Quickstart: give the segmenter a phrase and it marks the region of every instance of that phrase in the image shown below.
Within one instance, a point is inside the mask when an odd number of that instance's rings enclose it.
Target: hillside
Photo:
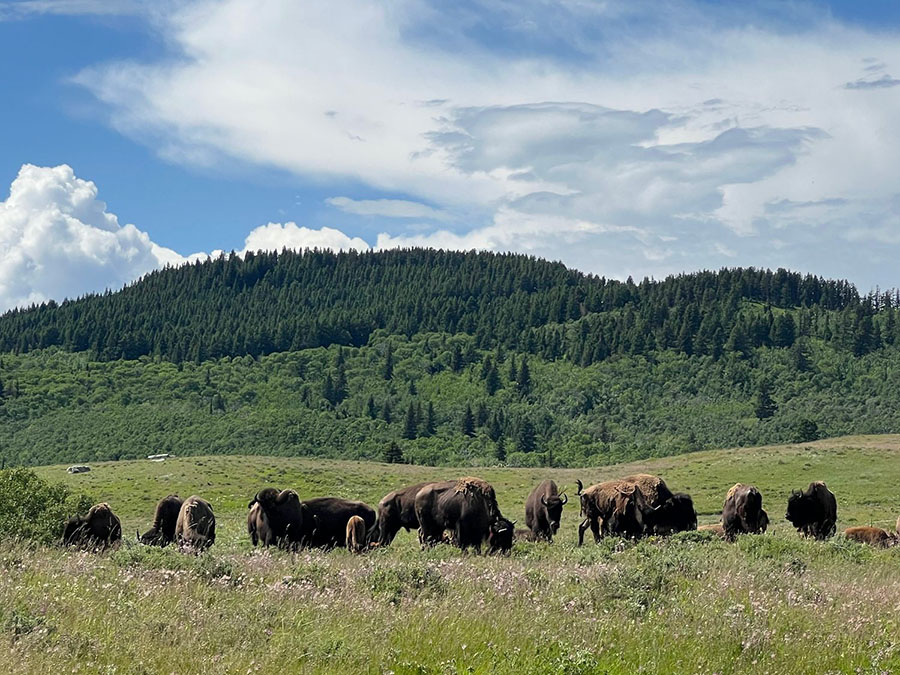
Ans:
[[[587,466],[722,447],[803,440],[857,433],[889,433],[900,429],[900,350],[897,294],[882,293],[861,297],[851,284],[787,272],[749,269],[719,270],[638,283],[605,280],[527,256],[413,250],[363,254],[314,252],[232,256],[153,273],[121,291],[9,313],[0,318],[0,460],[11,465],[135,458],[162,451],[184,455],[235,454],[380,459],[389,451],[404,461],[436,465]]]
[[[894,487],[900,477],[900,436],[843,437],[809,444],[711,451],[591,470],[490,468],[477,472],[495,484],[503,514],[521,521],[524,497],[538,479],[550,475],[570,487],[575,477],[590,481],[643,469],[664,476],[671,488],[693,493],[704,523],[713,521],[725,490],[738,479],[758,484],[773,523],[767,535],[741,537],[732,545],[700,532],[632,542],[614,538],[574,548],[578,503],[565,507],[559,539],[553,544],[517,543],[509,557],[466,556],[447,546],[421,551],[413,533],[401,533],[392,546],[358,557],[344,551],[252,552],[245,529],[246,501],[262,484],[290,485],[306,496],[329,493],[375,501],[389,489],[425,478],[459,475],[464,469],[294,458],[204,456],[163,462],[127,461],[96,464],[92,473],[68,476],[63,465],[40,467],[37,472],[110,502],[122,517],[126,533],[149,525],[155,499],[172,491],[201,494],[211,499],[220,524],[216,546],[199,557],[125,542],[119,551],[98,555],[0,541],[0,672],[168,672],[439,673],[664,673],[895,672],[900,666],[897,644],[898,549],[877,550],[836,537],[826,543],[801,539],[782,518],[789,489],[824,478],[839,499],[839,528],[858,523],[892,524],[898,508]]]

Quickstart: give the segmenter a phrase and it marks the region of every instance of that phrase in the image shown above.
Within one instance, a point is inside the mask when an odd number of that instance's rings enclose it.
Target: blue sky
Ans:
[[[522,251],[610,277],[643,277],[735,265],[780,266],[853,281],[864,291],[900,285],[896,264],[900,242],[900,2],[791,2],[749,3],[466,0],[462,2],[332,0],[328,2],[209,0],[0,0],[0,246],[0,309],[120,286],[154,268],[229,249],[316,246],[374,248],[416,245]]]

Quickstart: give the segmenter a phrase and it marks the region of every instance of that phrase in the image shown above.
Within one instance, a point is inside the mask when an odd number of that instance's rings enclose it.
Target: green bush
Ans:
[[[46,482],[29,469],[15,468],[0,471],[0,539],[23,539],[45,544],[53,543],[59,539],[66,519],[72,515],[86,513],[92,503],[86,495],[72,493],[65,485]]]

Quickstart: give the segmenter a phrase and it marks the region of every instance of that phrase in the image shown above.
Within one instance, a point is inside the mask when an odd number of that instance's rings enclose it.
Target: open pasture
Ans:
[[[801,540],[782,518],[789,489],[824,479],[838,497],[839,530],[858,523],[892,527],[900,508],[900,436],[838,438],[809,444],[708,452],[599,469],[459,469],[263,457],[211,457],[95,464],[92,472],[68,477],[61,466],[39,468],[42,477],[65,481],[114,506],[127,533],[149,526],[155,501],[169,492],[203,495],[215,506],[221,533],[212,551],[196,557],[126,543],[120,550],[102,555],[8,545],[0,546],[0,671],[183,673],[283,672],[340,673],[601,673],[892,672],[900,668],[900,549],[876,550],[838,538],[824,543]],[[269,485],[297,488],[302,498],[326,494],[363,499],[374,505],[390,489],[422,480],[476,474],[494,484],[503,515],[524,522],[524,498],[540,479],[552,476],[571,497],[554,545],[518,543],[510,557],[465,556],[447,546],[420,552],[414,533],[401,533],[392,547],[356,557],[344,551],[252,552],[245,529],[246,504],[258,488]],[[757,484],[773,522],[769,535],[742,537],[732,546],[701,532],[630,542],[612,539],[575,548],[578,508],[573,485],[577,477],[588,483],[643,470],[662,476],[672,489],[691,492],[702,523],[715,522],[725,490],[737,480]]]

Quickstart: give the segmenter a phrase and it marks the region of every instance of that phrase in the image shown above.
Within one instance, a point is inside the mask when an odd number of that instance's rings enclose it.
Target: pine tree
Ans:
[[[394,364],[392,342],[388,341],[384,361],[382,368],[382,375],[385,380],[390,380],[393,378]]]
[[[488,417],[488,411],[486,406],[484,402],[480,401],[476,409],[475,414],[475,425],[478,427],[483,427],[487,423]]]
[[[499,389],[501,385],[501,382],[498,370],[495,363],[492,361],[485,378],[485,385],[488,396],[493,396]]]
[[[771,396],[771,383],[765,378],[760,381],[757,391],[755,401],[754,412],[757,418],[761,420],[769,418],[773,416],[777,409],[777,405]]]
[[[398,444],[393,440],[386,448],[383,455],[384,462],[389,463],[403,463],[404,461],[402,450]]]
[[[430,437],[434,435],[436,431],[436,421],[433,403],[429,401],[426,411],[423,435]]]
[[[528,366],[527,357],[523,357],[516,381],[518,391],[523,395],[530,393],[532,383],[531,382],[530,370]]]
[[[369,395],[366,405],[366,413],[370,419],[376,419],[377,415],[377,411],[373,395]]]
[[[501,435],[496,442],[495,452],[495,456],[498,461],[502,463],[506,461],[507,456],[506,454],[504,438]]]
[[[403,434],[403,438],[409,440],[414,440],[417,436],[417,431],[418,423],[414,404],[410,402],[407,410]]]
[[[508,379],[510,383],[514,383],[517,381],[518,373],[516,362],[515,354],[512,354],[509,359]]]
[[[329,372],[324,379],[322,394],[324,399],[332,406],[335,404],[335,388],[333,378]]]
[[[382,418],[385,422],[390,423],[392,422],[392,413],[390,404],[390,400],[386,400],[382,408]]]
[[[475,424],[471,406],[467,403],[462,420],[461,429],[463,434],[469,437],[475,437]]]
[[[464,366],[464,361],[462,351],[458,343],[454,343],[451,354],[451,370],[455,373],[460,373]]]
[[[528,453],[534,452],[536,448],[536,433],[533,424],[526,418],[520,426],[515,449],[519,452]]]

